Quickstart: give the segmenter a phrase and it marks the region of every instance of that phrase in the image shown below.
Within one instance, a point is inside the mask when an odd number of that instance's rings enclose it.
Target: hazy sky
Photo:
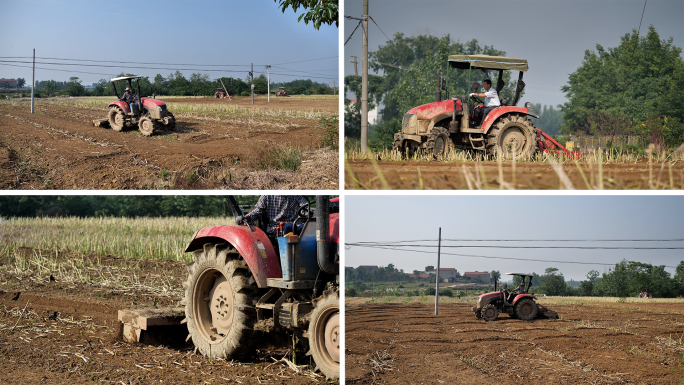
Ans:
[[[36,80],[68,80],[72,76],[78,76],[86,85],[125,71],[153,78],[157,73],[166,77],[177,68],[189,68],[181,71],[187,77],[196,72],[208,74],[212,80],[222,76],[246,79],[250,63],[254,63],[255,77],[266,72],[264,65],[271,64],[271,80],[275,82],[308,79],[332,85],[334,80],[338,81],[338,27],[323,25],[317,32],[311,24],[297,23],[297,16],[290,8],[283,14],[274,0],[226,1],[164,1],[158,0],[117,2],[88,0],[0,0],[0,54],[1,60],[26,60],[5,58],[15,56],[30,57],[34,47],[38,57],[174,64],[193,64],[193,66],[149,65],[132,64],[113,68],[59,66],[36,63],[36,67],[65,69],[71,72],[62,72],[36,69]],[[0,63],[0,77],[9,78],[23,77],[31,83],[31,69],[7,66],[1,64],[30,65],[19,63]],[[162,67],[175,69],[135,69],[130,66]],[[198,65],[242,65],[238,67],[222,66],[217,68]],[[54,60],[36,59],[40,61],[59,62]],[[84,64],[112,64],[88,62]]]
[[[615,47],[620,43],[620,37],[638,28],[644,5],[644,0],[610,0],[588,1],[574,0],[552,1],[447,1],[369,0],[369,14],[390,39],[398,31],[409,37],[427,33],[440,37],[450,34],[452,40],[469,41],[476,38],[481,46],[488,45],[506,52],[507,56],[528,59],[529,69],[524,76],[526,87],[522,101],[556,106],[567,101],[559,88],[567,83],[568,75],[573,72],[581,65],[585,50],[595,50],[596,44],[601,44],[604,48]],[[646,6],[641,27],[641,37],[652,23],[662,39],[674,37],[674,45],[684,47],[684,0],[649,0]],[[360,56],[362,51],[362,36],[360,27],[344,48],[345,61],[344,75],[355,74],[350,55]],[[387,37],[369,20],[369,52],[386,43]],[[363,11],[363,0],[345,0],[345,15],[360,17]],[[359,21],[344,19],[344,42],[348,38]]]
[[[483,195],[359,196],[346,196],[345,209],[345,242],[350,243],[364,241],[387,241],[437,239],[440,226],[443,239],[568,239],[579,240],[618,239],[684,239],[684,196],[596,196],[548,195],[520,196]],[[624,259],[658,265],[677,266],[684,257],[682,250],[592,250],[570,249],[534,249],[442,248],[443,253],[456,253],[487,256],[604,263],[614,264]],[[440,267],[455,268],[460,272],[499,270],[502,274],[513,271],[543,273],[547,267],[558,267],[567,279],[583,280],[590,269],[605,273],[609,266],[502,260],[442,255]],[[345,266],[373,265],[386,266],[391,263],[407,272],[422,270],[429,265],[437,266],[437,254],[423,254],[399,251],[352,247],[345,253]],[[684,241],[666,243],[622,242],[614,243],[509,243],[505,245],[532,246],[637,246],[684,247]],[[666,268],[673,276],[675,268]]]

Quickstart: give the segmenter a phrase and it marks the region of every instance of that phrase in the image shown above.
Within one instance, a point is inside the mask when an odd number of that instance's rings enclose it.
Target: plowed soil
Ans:
[[[185,342],[187,331],[186,325],[161,327],[144,343],[129,344],[122,341],[122,327],[117,318],[118,309],[146,307],[176,307],[181,313],[182,283],[186,276],[184,263],[172,261],[138,260],[109,256],[88,256],[64,253],[57,256],[45,250],[20,249],[20,253],[51,255],[50,261],[61,267],[52,274],[40,273],[33,262],[22,272],[17,272],[4,258],[0,260],[0,384],[52,383],[57,384],[104,383],[143,384],[160,383],[171,384],[291,384],[328,383],[322,375],[313,371],[311,366],[300,366],[298,373],[283,362],[274,362],[287,355],[291,360],[291,336],[283,334],[259,334],[252,341],[254,356],[242,362],[213,360],[194,353],[194,346]],[[297,348],[297,365],[310,364],[305,351]]]
[[[440,304],[440,316],[434,316],[434,305],[411,303],[407,304],[372,304],[348,305],[345,318],[346,368],[346,384],[486,384],[491,383],[518,384],[679,384],[684,378],[684,304],[614,303],[583,305],[546,305],[550,309],[558,312],[561,320],[540,319],[528,322],[512,319],[504,315],[492,323],[476,319],[470,308],[471,304]]]
[[[175,130],[156,132],[150,137],[143,137],[135,127],[118,133],[108,128],[94,127],[93,120],[106,118],[107,108],[70,106],[68,100],[57,103],[40,99],[36,102],[36,114],[30,114],[30,101],[0,104],[0,189],[138,189],[183,188],[296,188],[288,185],[297,175],[293,171],[273,170],[260,185],[248,184],[247,178],[264,178],[263,174],[255,177],[246,173],[263,170],[264,158],[275,148],[298,148],[311,159],[320,147],[321,132],[316,117],[290,118],[264,116],[263,110],[295,110],[334,113],[338,109],[336,100],[305,100],[273,97],[268,105],[265,99],[258,99],[254,107],[262,109],[259,116],[251,117],[247,114],[175,112],[177,123]],[[190,98],[186,99],[161,99],[172,106],[185,104],[215,104],[238,105],[242,108],[253,108],[249,98],[217,99]],[[337,169],[325,178],[316,175],[317,188],[337,188]],[[194,180],[184,181],[193,170],[200,183]]]
[[[479,162],[379,161],[377,163],[384,178],[391,189],[499,189],[499,164],[493,161]],[[671,188],[680,189],[684,188],[684,162],[680,161],[670,162],[672,173],[671,180],[668,164],[657,164],[649,168],[648,159],[641,159],[635,164],[602,164],[603,182],[603,189],[628,189]],[[517,163],[515,174],[510,163],[502,165],[504,189],[564,189],[564,185],[550,163]],[[383,189],[383,183],[372,163],[367,160],[358,161],[352,160],[347,163],[362,186],[354,182],[349,173],[345,171],[345,189],[360,188]],[[586,183],[575,163],[561,165],[563,170],[575,189],[587,189],[587,182],[592,189],[599,188],[598,164],[580,163],[586,178]],[[467,178],[472,178],[469,186]]]

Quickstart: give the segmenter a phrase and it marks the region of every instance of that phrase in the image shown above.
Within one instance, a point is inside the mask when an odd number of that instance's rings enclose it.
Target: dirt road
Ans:
[[[337,157],[333,155],[316,152],[320,145],[321,130],[317,128],[318,122],[313,114],[337,110],[337,100],[277,100],[267,105],[264,100],[254,107],[243,98],[227,99],[187,99],[166,99],[170,109],[177,105],[177,127],[172,131],[156,133],[150,137],[143,137],[136,128],[121,132],[93,126],[93,120],[106,117],[106,107],[70,105],[69,100],[37,101],[35,114],[30,114],[30,102],[14,102],[0,104],[0,189],[148,189],[173,188],[288,188],[288,183],[297,178],[295,172],[283,170],[266,170],[269,159],[278,155],[277,151],[296,149],[303,156],[310,159]],[[337,188],[337,165],[335,161],[334,169],[325,165],[324,178],[316,177],[317,188]],[[256,186],[248,183],[260,178],[264,179]],[[237,113],[229,108],[238,106],[241,110]],[[211,106],[211,114],[202,109],[207,106]],[[250,109],[260,109],[252,116]],[[263,172],[257,176],[249,174],[258,171]]]
[[[681,338],[684,334],[684,304],[614,303],[579,305],[546,305],[561,316],[561,320],[538,320],[526,322],[503,316],[493,323],[475,319],[468,303],[440,305],[440,316],[434,316],[434,305],[412,303],[408,304],[370,304],[350,305],[346,310],[345,332],[346,350],[346,384],[484,384],[488,383],[551,384],[614,384],[625,383],[648,384],[679,384],[684,378],[684,345]]]
[[[382,175],[391,189],[499,189],[502,184],[505,189],[565,189],[565,185],[549,163],[538,163],[530,162],[517,164],[515,172],[509,163],[502,165],[503,183],[499,183],[499,165],[496,161],[480,162],[393,161],[377,161]],[[684,162],[680,161],[649,166],[647,159],[641,159],[635,164],[602,164],[603,189],[647,189],[651,187],[659,189],[684,189]],[[357,182],[345,171],[345,188],[350,189],[360,188],[383,189],[383,183],[371,162],[367,160],[357,161],[353,160],[348,163],[356,178]],[[593,189],[599,189],[599,169],[597,164],[580,163],[585,178],[573,162],[562,166],[563,171],[575,189],[588,189],[587,184]]]

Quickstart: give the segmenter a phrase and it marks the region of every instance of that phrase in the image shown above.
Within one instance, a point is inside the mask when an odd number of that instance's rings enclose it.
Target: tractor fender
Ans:
[[[519,301],[525,298],[529,298],[533,300],[534,300],[535,297],[533,295],[529,294],[520,294],[515,297],[511,305],[514,307]]]
[[[453,114],[454,102],[452,99],[439,102],[434,102],[415,107],[408,111],[406,115],[410,114],[415,115],[416,119],[422,121],[429,120],[427,131],[428,133],[434,128],[435,124],[446,119],[451,119]],[[418,132],[417,128],[413,129],[405,129],[402,126],[404,132],[411,134],[414,134]],[[402,125],[418,124],[418,121],[410,122],[405,119]],[[457,100],[457,111],[462,111],[461,106],[461,102]]]
[[[128,104],[122,101],[117,101],[109,104],[109,107],[116,106],[117,106],[122,109],[125,114],[129,114],[131,112],[130,107]]]
[[[496,108],[489,113],[486,117],[481,127],[487,134],[494,122],[498,120],[501,116],[512,113],[517,113],[534,117],[538,119],[538,116],[529,112],[526,107],[509,106],[505,106]]]
[[[252,226],[253,232],[249,231],[246,226],[226,225],[203,228],[195,233],[192,240],[185,249],[185,252],[191,252],[201,249],[205,243],[219,243],[226,242],[233,246],[240,254],[247,264],[254,277],[258,287],[263,288],[268,287],[267,282],[267,278],[282,278],[282,274],[279,258],[268,237],[261,229]]]

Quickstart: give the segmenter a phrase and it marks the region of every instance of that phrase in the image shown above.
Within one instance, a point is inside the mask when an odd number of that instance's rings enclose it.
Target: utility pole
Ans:
[[[251,63],[251,70],[249,73],[251,80],[251,90],[252,104],[254,104],[254,90],[253,75],[253,63]]]
[[[336,93],[336,84],[334,79],[333,81],[333,95],[337,94]]]
[[[435,304],[435,315],[438,315],[438,311],[439,291],[439,282],[440,278],[439,274],[440,268],[440,263],[441,241],[441,227],[439,228],[438,253],[437,271],[436,278],[436,283]]]
[[[267,74],[268,84],[267,88],[268,92],[268,101],[270,104],[270,71],[271,65],[267,65]]]
[[[355,59],[348,62],[353,63],[354,63],[355,75],[356,76],[358,76],[357,66],[357,62],[358,56],[352,55],[350,56],[354,58]]]
[[[31,114],[35,113],[34,112],[34,99],[35,79],[35,47],[33,50],[33,76],[32,80],[31,97]]]
[[[367,152],[368,138],[368,13],[368,0],[363,0],[363,16],[362,26],[363,30],[362,71],[362,85],[361,108],[361,153],[364,154]]]

